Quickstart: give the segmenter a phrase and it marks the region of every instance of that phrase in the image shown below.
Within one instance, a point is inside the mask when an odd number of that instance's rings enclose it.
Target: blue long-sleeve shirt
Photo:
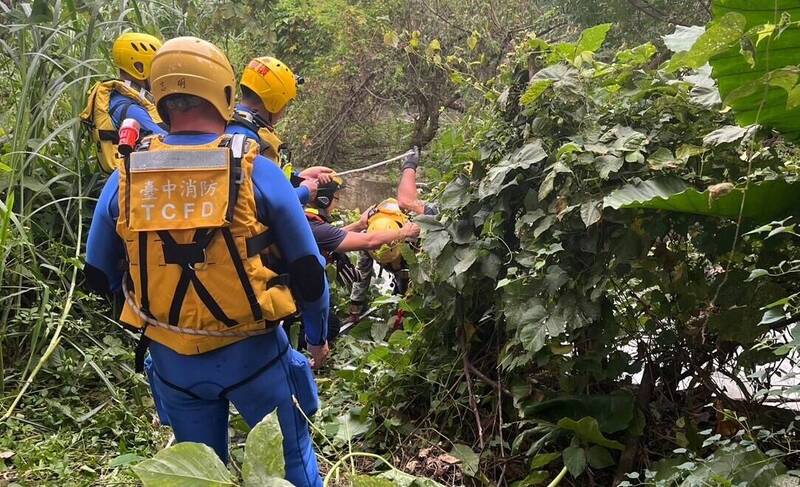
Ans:
[[[276,238],[276,242],[283,260],[287,267],[301,258],[314,256],[323,268],[326,263],[319,252],[296,193],[279,168],[262,156],[258,156],[253,166],[252,177],[258,220],[269,226]],[[116,170],[109,178],[101,193],[89,231],[86,253],[86,263],[102,271],[112,292],[119,291],[126,267],[124,243],[116,232],[116,224],[119,214],[118,196],[119,186],[119,174]],[[322,272],[323,293],[313,301],[298,299],[309,343],[317,345],[325,342],[329,301],[327,280]],[[164,143],[176,145],[201,145],[213,140],[218,136],[211,134],[167,135]]]
[[[109,103],[109,113],[115,128],[119,129],[124,118],[131,118],[136,120],[140,125],[140,138],[149,135],[167,135],[166,130],[159,125],[153,120],[148,111],[141,106],[132,99],[114,91],[111,95]]]
[[[261,140],[259,135],[248,127],[235,121],[230,121],[226,129],[226,133],[231,134],[242,134],[249,138],[257,141]],[[310,201],[310,193],[307,187],[302,186],[298,186],[295,190],[297,197],[302,205],[305,206]],[[246,106],[239,104],[235,109],[253,114]]]

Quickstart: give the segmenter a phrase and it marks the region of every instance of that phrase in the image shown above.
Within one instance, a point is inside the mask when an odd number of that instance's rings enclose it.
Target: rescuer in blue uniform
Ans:
[[[228,458],[228,406],[232,402],[251,427],[276,408],[283,434],[287,481],[299,486],[322,486],[306,420],[318,407],[316,386],[307,359],[292,349],[283,328],[273,323],[294,309],[293,294],[307,327],[306,336],[315,367],[323,364],[328,354],[326,338],[328,290],[321,257],[295,192],[279,168],[248,149],[244,138],[222,136],[233,109],[235,78],[226,57],[213,44],[188,36],[166,42],[153,61],[152,76],[156,104],[162,117],[170,122],[170,135],[152,140],[148,147],[131,155],[130,163],[111,175],[99,199],[89,234],[86,259],[87,282],[102,293],[123,290],[127,301],[120,320],[149,336],[154,376],[152,386],[162,400],[177,440],[201,442],[212,447],[224,461]],[[172,182],[176,174],[184,175],[183,183],[213,172],[217,148],[230,148],[231,173],[249,174],[250,183],[231,176],[231,193],[239,196],[228,200],[227,224],[210,230],[200,222],[192,238],[174,222],[183,217],[184,223],[214,214],[214,202],[187,201],[189,192]],[[258,276],[276,276],[262,264],[259,253],[276,244],[288,274],[263,281]],[[212,198],[221,186],[210,181],[200,192]],[[246,298],[231,300],[227,294],[241,291],[235,280],[238,273]],[[243,228],[263,228],[263,234],[236,236]],[[160,177],[168,184],[155,186],[141,177]],[[239,330],[252,336],[226,335],[226,330]],[[256,315],[262,320],[241,321],[235,317]],[[187,289],[175,303],[185,276]],[[179,274],[178,287],[167,285]],[[235,279],[218,279],[226,271]],[[166,151],[176,156],[156,158]],[[151,214],[149,201],[158,206]],[[297,399],[302,413],[296,409],[293,398]],[[207,255],[217,256],[209,264]]]

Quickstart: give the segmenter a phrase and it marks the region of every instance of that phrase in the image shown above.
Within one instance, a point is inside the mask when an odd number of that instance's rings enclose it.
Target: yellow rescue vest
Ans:
[[[285,176],[290,180],[293,173],[293,166],[291,162],[291,152],[286,144],[282,143],[275,131],[273,127],[259,125],[255,120],[252,114],[241,110],[236,110],[234,114],[234,121],[246,127],[258,135],[259,150],[262,155],[270,159],[278,165],[283,171]]]
[[[123,157],[117,152],[117,145],[119,141],[118,131],[114,124],[109,109],[112,92],[116,92],[131,99],[147,111],[155,123],[162,123],[158,114],[151,95],[147,90],[134,88],[130,82],[116,79],[96,83],[89,92],[86,106],[80,115],[81,120],[90,130],[92,140],[96,143],[98,161],[101,169],[108,174],[122,165]],[[121,118],[125,118],[124,113]]]
[[[181,354],[200,354],[270,330],[282,319],[294,314],[297,310],[286,278],[264,265],[259,253],[274,243],[269,229],[257,219],[253,184],[251,178],[257,147],[242,135],[224,135],[209,143],[196,146],[166,145],[160,137],[147,137],[140,149],[130,155],[120,170],[118,233],[125,242],[129,268],[125,281],[126,300],[121,317],[122,322],[144,331],[145,336],[166,346]]]

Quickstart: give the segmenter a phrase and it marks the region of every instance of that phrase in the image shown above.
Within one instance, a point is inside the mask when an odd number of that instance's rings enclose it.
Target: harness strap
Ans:
[[[236,326],[238,323],[227,316],[196,274],[194,264],[205,262],[205,251],[215,235],[217,229],[197,229],[192,244],[178,244],[172,236],[169,231],[158,231],[157,233],[161,239],[166,263],[180,265],[182,270],[173,297],[169,313],[169,321],[172,326],[178,326],[180,321],[181,309],[191,283],[198,297],[215,318],[229,327]]]
[[[220,331],[180,327],[161,322],[143,313],[141,308],[137,304],[128,284],[127,279],[123,279],[122,285],[125,302],[136,315],[148,326],[152,326],[170,331],[174,333],[193,336],[214,337],[226,338],[239,337],[243,338],[267,334],[275,330],[275,326],[249,331]],[[280,322],[267,322],[268,325],[275,325]]]
[[[101,141],[109,141],[115,144],[119,144],[119,136],[118,131],[114,130],[98,130],[98,139]]]
[[[235,110],[233,117],[233,121],[243,126],[250,131],[256,134],[260,154],[272,147],[259,136],[259,129],[262,128],[252,115],[246,112]]]
[[[238,200],[239,187],[243,180],[243,174],[241,164],[247,142],[246,137],[242,134],[236,134],[231,137],[224,139],[219,146],[231,148],[231,161],[229,191],[229,199],[226,220],[232,222],[236,204]]]
[[[134,371],[141,374],[144,370],[144,363],[146,354],[152,339],[145,335],[147,325],[145,325],[138,340],[135,352]]]
[[[148,259],[147,252],[147,232],[141,232],[138,234],[139,256],[139,274],[141,291],[141,307],[143,312],[148,315],[150,314],[149,307],[149,293],[148,286],[147,263]]]
[[[276,240],[274,234],[269,230],[266,231],[246,239],[246,247],[247,257],[252,257],[257,255],[274,244]]]
[[[291,279],[289,274],[280,274],[268,281],[266,285],[266,289],[269,289],[273,287],[279,286],[290,287]]]
[[[220,229],[225,241],[225,242],[238,277],[248,301],[254,321],[263,321],[263,314],[260,303],[258,301],[251,283],[243,264],[233,236],[228,227]]]

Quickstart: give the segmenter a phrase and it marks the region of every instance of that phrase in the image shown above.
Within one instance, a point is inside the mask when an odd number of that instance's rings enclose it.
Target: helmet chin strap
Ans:
[[[272,114],[270,113],[267,118],[262,117],[259,113],[253,113],[253,118],[257,125],[263,127],[267,127],[272,128]]]

